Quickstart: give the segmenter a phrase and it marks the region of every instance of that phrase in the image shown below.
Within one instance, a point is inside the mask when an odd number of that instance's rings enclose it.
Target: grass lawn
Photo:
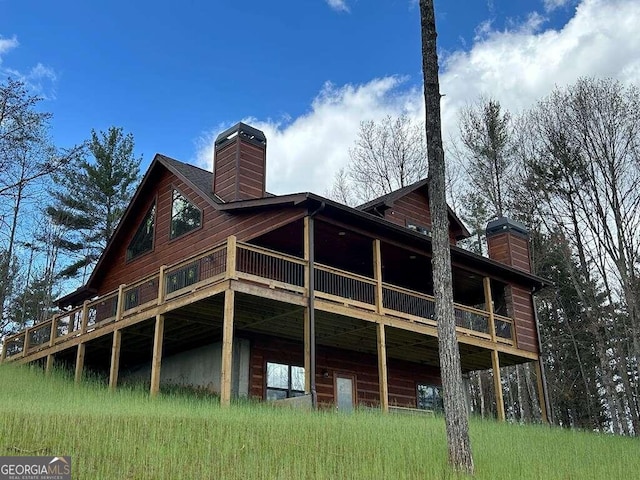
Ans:
[[[71,455],[73,479],[438,479],[457,478],[447,467],[443,418],[423,416],[383,415],[376,411],[362,411],[351,414],[328,412],[305,412],[273,408],[263,404],[238,404],[222,410],[215,399],[181,394],[164,394],[152,400],[143,389],[119,389],[113,392],[91,381],[77,387],[65,374],[59,372],[47,377],[35,368],[1,365],[0,370],[0,455]],[[473,420],[470,424],[477,479],[640,479],[640,440],[536,426],[500,424],[490,421]]]

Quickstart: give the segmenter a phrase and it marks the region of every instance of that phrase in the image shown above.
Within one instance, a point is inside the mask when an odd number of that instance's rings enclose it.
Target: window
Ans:
[[[153,249],[153,244],[155,225],[156,204],[154,203],[147,213],[130,243],[127,249],[126,255],[126,259],[130,260]]]
[[[435,385],[423,384],[417,384],[417,408],[420,409],[435,411],[443,411],[443,402],[441,392],[441,387]]]
[[[266,400],[275,400],[304,395],[305,379],[305,372],[303,367],[286,365],[277,363],[267,362],[267,381]]]
[[[172,195],[171,222],[170,238],[173,239],[193,230],[201,226],[202,214],[200,210],[183,196],[180,192],[174,189]]]
[[[431,230],[428,228],[421,225],[415,224],[407,221],[406,225],[408,229],[415,231],[429,237],[431,236]]]

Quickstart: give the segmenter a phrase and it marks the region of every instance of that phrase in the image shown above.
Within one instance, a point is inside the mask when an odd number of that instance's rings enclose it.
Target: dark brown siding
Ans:
[[[316,386],[319,404],[334,405],[334,374],[352,374],[356,380],[357,400],[359,405],[379,406],[379,391],[377,357],[372,355],[319,346],[317,350]],[[251,353],[250,396],[261,399],[265,398],[266,381],[265,376],[266,362],[275,362],[303,366],[303,344],[273,337],[256,337],[251,339]],[[413,363],[388,359],[389,405],[416,407],[416,385],[420,383],[440,385],[441,381],[438,369]]]
[[[235,215],[218,211],[188,186],[167,170],[159,167],[160,173],[158,179],[151,184],[156,188],[140,196],[133,215],[127,219],[109,254],[109,258],[103,262],[94,287],[98,289],[98,294],[103,294],[115,289],[121,284],[127,284],[159,270],[160,266],[172,264],[224,241],[229,235],[236,235],[240,241],[249,239],[301,217],[304,212],[300,209],[287,209],[265,213],[243,214]],[[170,231],[171,195],[173,188],[177,188],[193,203],[203,211],[203,227],[173,240],[169,238]],[[155,235],[153,251],[127,262],[125,260],[126,250],[140,222],[157,197]]]
[[[492,236],[487,237],[489,256],[490,258],[526,272],[531,272],[530,264],[528,239],[520,235],[507,232]]]
[[[538,342],[531,294],[525,289],[515,286],[509,286],[506,292],[507,300],[507,304],[511,306],[513,318],[515,319],[515,328],[517,347],[523,350],[538,353]]]
[[[394,201],[393,207],[385,211],[385,219],[398,225],[405,227],[410,223],[431,229],[432,224],[430,215],[429,204],[426,194],[419,191],[414,191]],[[450,241],[455,244],[455,234],[450,230]]]

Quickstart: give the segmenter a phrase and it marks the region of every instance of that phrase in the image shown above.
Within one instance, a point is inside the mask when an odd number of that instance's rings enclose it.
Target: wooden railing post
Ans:
[[[376,288],[375,295],[376,309],[377,313],[383,314],[384,310],[383,299],[382,274],[381,249],[381,244],[379,239],[375,239],[373,242],[373,257],[374,273],[374,277],[376,281]]]
[[[0,363],[4,363],[7,353],[7,339],[6,335],[3,339],[1,351],[0,356]]]
[[[54,345],[56,336],[57,334],[57,322],[59,318],[59,316],[58,315],[54,315],[51,320],[50,335],[49,345],[50,347]],[[69,318],[71,319],[71,315]]]
[[[121,320],[122,316],[123,309],[124,303],[124,289],[126,285],[125,284],[121,284],[118,288],[118,293],[116,307],[116,316],[115,321],[117,322]]]
[[[227,244],[227,264],[226,266],[227,270],[226,279],[236,279],[236,270],[237,266],[236,262],[237,254],[237,240],[236,236],[232,235],[228,237]]]
[[[304,269],[304,280],[305,296],[308,297],[309,293],[309,287],[310,283],[309,278],[310,270],[309,266],[310,250],[309,222],[309,217],[305,215],[304,220],[304,229],[303,233],[304,251],[304,258],[305,262]]]
[[[496,342],[496,336],[495,321],[491,288],[491,279],[488,277],[484,277],[483,280],[484,291],[485,301],[485,309],[489,315],[488,319],[489,325],[489,331],[491,338],[491,342]]]
[[[30,336],[29,337],[30,329],[32,328],[28,327],[25,331],[25,336],[23,346],[23,356],[26,356],[27,352],[29,348]]]
[[[89,301],[85,300],[83,303],[82,315],[80,329],[80,334],[82,334],[86,333],[88,326],[89,306]]]
[[[165,275],[166,265],[161,265],[159,272],[158,287],[157,304],[160,305],[164,303],[166,289],[165,284],[166,280]]]

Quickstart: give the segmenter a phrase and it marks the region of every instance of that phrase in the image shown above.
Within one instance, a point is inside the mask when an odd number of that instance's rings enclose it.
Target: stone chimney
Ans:
[[[486,229],[486,236],[488,247],[489,258],[529,273],[531,273],[531,268],[529,244],[529,231],[522,223],[503,217],[501,217],[488,223]]]
[[[266,138],[263,132],[243,123],[239,123],[218,135],[215,143],[214,162],[213,193],[225,202],[261,198],[265,197],[266,179]]]

